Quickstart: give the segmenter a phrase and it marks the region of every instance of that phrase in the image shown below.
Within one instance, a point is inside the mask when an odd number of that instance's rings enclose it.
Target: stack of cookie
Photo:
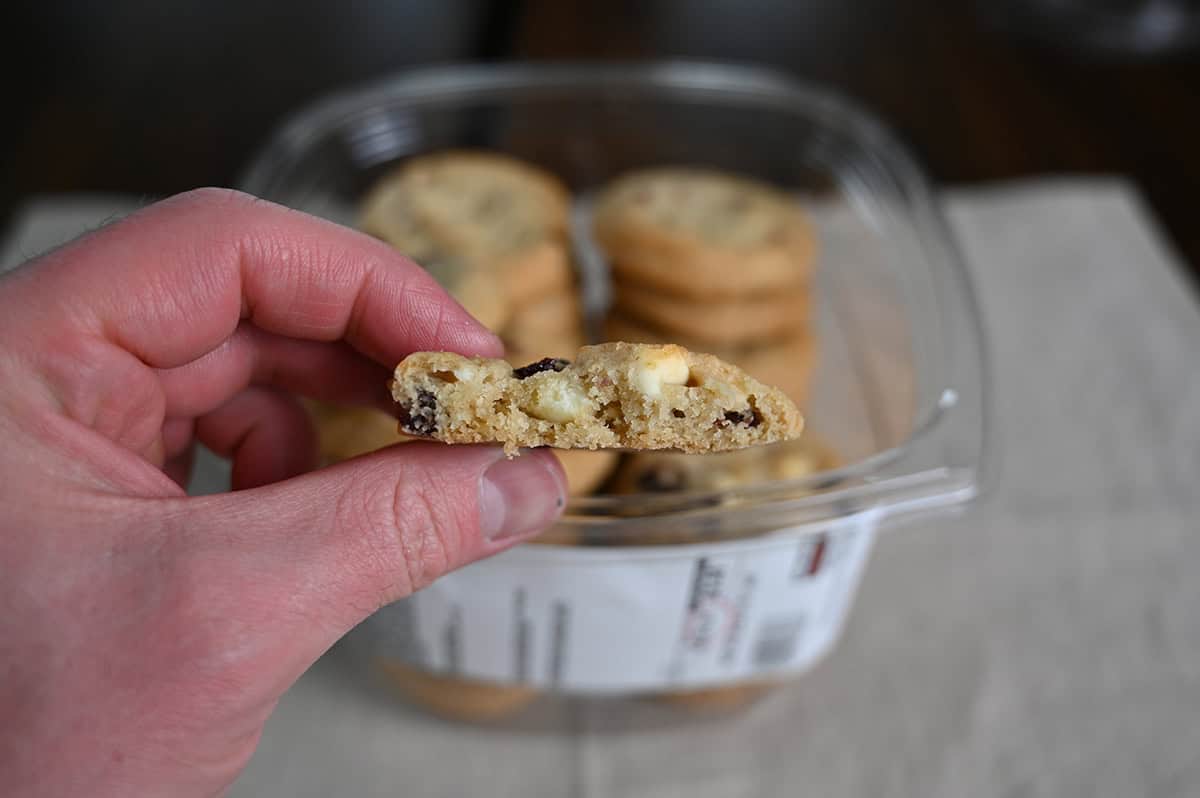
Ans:
[[[806,402],[815,357],[810,280],[815,253],[815,239],[807,219],[791,200],[766,184],[713,171],[689,169],[653,169],[630,174],[611,185],[597,200],[593,235],[612,268],[614,305],[605,330],[608,339],[638,342],[674,342],[697,351],[709,352],[741,367],[758,380],[781,388],[801,406]]]
[[[780,388],[803,408],[817,357],[810,284],[816,248],[813,232],[805,216],[788,197],[760,182],[708,170],[663,168],[635,172],[616,181],[596,200],[593,234],[611,269],[614,302],[604,330],[610,340],[678,343],[690,349],[711,353],[740,367],[760,381]],[[701,456],[662,452],[640,452],[625,457],[609,487],[616,493],[719,491],[764,481],[795,479],[832,466],[834,456],[806,435],[802,440],[725,454]],[[660,694],[659,699],[698,710],[731,710],[754,700],[768,688],[766,684],[744,684]],[[654,545],[738,538],[748,531],[724,526],[686,525],[664,536],[648,534],[633,542]]]

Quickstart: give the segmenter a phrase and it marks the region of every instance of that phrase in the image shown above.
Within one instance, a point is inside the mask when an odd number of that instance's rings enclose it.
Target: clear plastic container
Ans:
[[[702,165],[754,176],[791,191],[815,222],[821,249],[815,286],[820,356],[807,415],[808,425],[837,450],[845,465],[807,477],[705,493],[591,496],[573,501],[555,534],[588,546],[525,546],[467,569],[378,614],[358,631],[370,654],[449,679],[485,680],[525,696],[530,687],[574,694],[692,691],[727,698],[742,687],[799,673],[828,651],[838,636],[875,531],[958,506],[977,494],[986,435],[986,374],[978,313],[970,284],[921,173],[903,148],[873,117],[843,99],[766,71],[705,64],[668,63],[642,66],[484,66],[420,69],[333,97],[291,118],[265,147],[241,182],[246,191],[303,210],[352,224],[357,201],[378,177],[404,157],[450,148],[498,149],[558,174],[579,197],[576,230],[585,303],[592,314],[602,313],[608,296],[604,264],[587,240],[587,197],[613,177],[644,166]]]

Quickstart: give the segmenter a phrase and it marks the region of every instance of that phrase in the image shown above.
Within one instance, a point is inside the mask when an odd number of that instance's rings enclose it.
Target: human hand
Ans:
[[[436,348],[497,357],[502,346],[412,263],[367,236],[236,193],[209,189],[181,195],[84,237],[0,279],[0,500],[0,795],[209,795],[223,792],[246,763],[278,698],[323,651],[368,614],[460,566],[508,547],[546,527],[559,513],[567,492],[561,468],[547,451],[505,460],[498,448],[408,443],[312,473],[314,432],[293,395],[387,407],[386,369],[412,351]],[[182,489],[196,440],[233,459],[233,493],[189,498]]]

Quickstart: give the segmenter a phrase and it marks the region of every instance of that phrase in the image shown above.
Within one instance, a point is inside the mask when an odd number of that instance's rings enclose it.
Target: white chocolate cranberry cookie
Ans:
[[[742,371],[710,355],[693,353],[679,346],[611,343],[581,348],[575,362],[547,359],[515,369],[504,360],[472,358],[445,352],[413,353],[396,367],[392,387],[402,432],[452,443],[502,443],[510,454],[522,447],[668,449],[697,453],[723,451],[797,438],[804,423],[793,402],[780,391],[752,379]]]
[[[710,170],[665,168],[640,171],[619,179],[603,192],[595,207],[593,234],[615,273],[686,296],[728,297],[761,293],[796,285],[807,279],[815,254],[815,239],[807,219],[793,201],[767,184]]]

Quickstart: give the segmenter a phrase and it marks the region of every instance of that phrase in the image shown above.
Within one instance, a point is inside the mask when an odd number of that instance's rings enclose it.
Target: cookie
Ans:
[[[392,387],[402,432],[450,443],[502,443],[511,455],[521,447],[659,449],[699,452],[725,451],[798,437],[803,421],[793,402],[778,390],[755,381],[739,369],[709,355],[693,353],[678,346],[614,343],[582,347],[575,362],[549,358],[515,369],[504,360],[466,357],[446,352],[413,353],[396,367]]]
[[[506,347],[507,357],[511,362],[527,362],[540,356],[559,357],[571,357],[585,343],[582,308],[578,297],[572,292],[557,292],[518,308],[500,333]]]
[[[726,345],[781,337],[810,326],[812,314],[811,295],[807,287],[799,283],[773,293],[740,297],[728,300],[700,300],[659,291],[636,282],[622,279],[614,284],[614,310],[634,318],[650,320],[656,326],[669,332],[688,336],[691,340]]]
[[[661,452],[639,452],[627,456],[613,480],[613,493],[652,493],[694,491],[718,491],[748,485],[801,478],[840,467],[841,459],[829,445],[812,435],[807,434],[798,440],[785,442],[770,446],[703,456]]]
[[[409,159],[400,167],[399,174],[419,195],[418,206],[431,223],[466,227],[453,233],[490,252],[522,248],[522,235],[532,234],[540,238],[565,236],[569,224],[570,194],[557,177],[529,163],[495,152],[450,150]],[[529,230],[519,230],[520,224],[529,224]]]
[[[377,184],[363,203],[360,228],[386,241],[420,262],[449,260],[494,273],[501,288],[497,295],[511,305],[570,286],[571,270],[565,246],[570,197],[556,178],[532,166],[496,153],[448,152],[411,159]],[[454,294],[456,286],[444,283]]]
[[[477,721],[495,720],[517,712],[538,697],[538,691],[529,687],[497,684],[431,673],[393,659],[378,658],[375,662],[376,667],[390,685],[406,698],[424,709],[437,715],[454,720]]]
[[[815,238],[807,218],[790,198],[766,184],[710,170],[667,168],[636,172],[614,181],[598,198],[593,216],[593,236],[618,278],[623,276],[685,296],[720,298],[760,294],[806,282],[815,256]]]
[[[689,349],[708,352],[741,368],[752,377],[762,382],[779,388],[801,407],[807,402],[818,354],[817,340],[814,334],[804,331],[797,331],[787,337],[748,344],[711,344],[682,335],[667,333],[643,322],[619,314],[609,315],[605,325],[605,337],[611,340],[648,343],[677,343]]]
[[[566,242],[545,241],[532,248],[499,263],[499,269],[504,276],[507,294],[511,302],[517,307],[528,304],[557,293],[574,293],[574,270],[569,257]]]

